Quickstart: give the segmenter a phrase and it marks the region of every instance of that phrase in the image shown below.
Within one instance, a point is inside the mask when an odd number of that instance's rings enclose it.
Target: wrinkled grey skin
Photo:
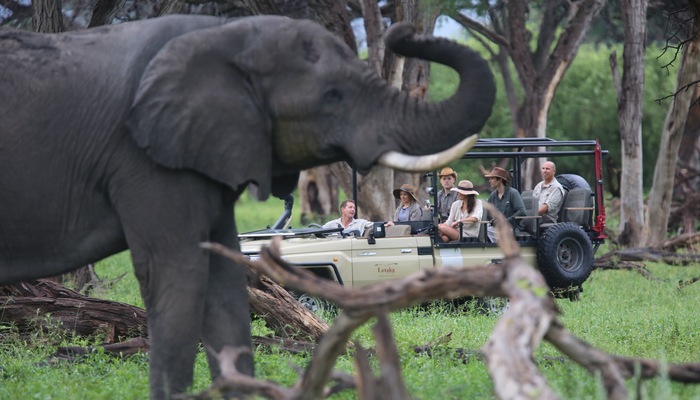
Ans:
[[[394,51],[446,63],[457,69],[462,80],[456,96],[442,103],[426,105],[392,89],[376,76],[339,40],[314,23],[278,17],[255,17],[228,22],[214,17],[175,16],[57,35],[42,35],[12,30],[0,30],[0,284],[61,274],[129,248],[147,310],[151,342],[150,365],[151,397],[163,398],[186,389],[191,383],[198,340],[217,352],[225,345],[250,347],[249,313],[244,269],[199,248],[200,242],[213,241],[238,249],[232,206],[248,182],[256,182],[263,197],[292,191],[301,169],[345,159],[366,172],[385,151],[394,150],[409,154],[432,153],[447,148],[480,129],[491,112],[495,89],[487,64],[469,50],[443,40],[412,38],[412,28],[399,24],[386,37]],[[242,372],[253,374],[252,356],[238,362]],[[209,363],[214,378],[220,373],[215,363]]]

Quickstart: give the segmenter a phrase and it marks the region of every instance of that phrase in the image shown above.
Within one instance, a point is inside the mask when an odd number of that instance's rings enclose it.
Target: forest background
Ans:
[[[605,165],[606,189],[620,213],[619,231],[609,233],[624,246],[657,245],[672,235],[696,232],[699,202],[694,193],[700,192],[700,163],[697,149],[700,115],[698,80],[698,1],[598,0],[563,1],[559,0],[509,2],[484,0],[354,1],[280,0],[156,0],[139,2],[123,0],[41,0],[29,1],[0,0],[0,25],[47,32],[57,32],[176,13],[198,13],[234,17],[259,14],[278,14],[316,20],[342,39],[388,81],[419,98],[437,101],[453,92],[457,79],[451,71],[414,60],[400,60],[383,50],[382,33],[389,23],[406,20],[415,24],[419,32],[430,34],[447,21],[463,27],[463,34],[454,38],[480,50],[492,65],[499,86],[498,99],[492,117],[481,133],[481,137],[548,137],[556,139],[598,139],[610,152]],[[301,175],[297,195],[302,224],[324,221],[337,214],[340,193],[352,194],[350,166],[341,163],[305,171]],[[390,190],[407,182],[423,188],[428,185],[421,175],[377,168],[359,180],[358,205],[361,216],[375,220],[389,219],[396,204]],[[524,188],[532,187],[539,179],[538,158],[526,166]],[[486,183],[477,178],[494,165],[482,165],[476,170],[459,171],[480,186]],[[578,167],[561,160],[560,172],[576,173]],[[645,215],[647,197],[656,213]]]

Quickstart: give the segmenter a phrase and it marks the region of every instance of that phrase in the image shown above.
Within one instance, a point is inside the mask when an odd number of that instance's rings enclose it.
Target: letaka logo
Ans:
[[[396,273],[395,264],[387,265],[378,264],[374,265],[377,267],[377,272],[380,273],[392,274]]]

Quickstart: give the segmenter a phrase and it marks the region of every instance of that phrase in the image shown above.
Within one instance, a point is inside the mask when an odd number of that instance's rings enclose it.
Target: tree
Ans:
[[[42,33],[57,33],[63,31],[63,19],[60,0],[33,0],[32,5],[32,24],[34,31]]]
[[[683,50],[681,64],[677,78],[677,91],[669,108],[662,134],[662,139],[656,164],[653,183],[648,202],[648,219],[645,240],[647,246],[659,246],[666,238],[672,199],[675,185],[675,178],[679,157],[680,146],[685,137],[687,148],[683,150],[684,159],[689,160],[697,143],[698,127],[692,128],[693,119],[689,119],[689,109],[695,108],[695,114],[700,106],[699,98],[700,58],[700,0],[689,0],[690,8],[694,16],[689,35],[689,39],[681,43]],[[685,222],[686,231],[693,229],[692,223]]]
[[[642,102],[644,83],[644,53],[645,45],[647,0],[621,0],[620,4],[623,22],[625,29],[625,38],[623,60],[623,75],[621,80],[617,72],[615,54],[611,55],[611,63],[618,100],[618,115],[622,147],[621,197],[620,230],[619,242],[624,245],[637,246],[641,243],[644,229],[642,170],[642,136],[641,131],[642,109]]]
[[[498,62],[504,80],[506,92],[515,117],[516,135],[522,137],[545,137],[548,111],[558,85],[575,56],[577,51],[593,21],[605,4],[605,0],[583,0],[579,1],[547,0],[542,2],[512,1],[506,2],[482,0],[478,1],[457,1],[448,14],[478,38]],[[507,59],[511,61],[519,79],[523,95],[519,104],[516,100],[516,91],[513,86]],[[532,187],[537,179],[537,166],[533,164],[525,178],[524,187]],[[539,31],[535,34],[529,28],[539,21]],[[486,24],[471,15],[488,18],[490,24]],[[495,44],[497,48],[493,48],[488,42]]]

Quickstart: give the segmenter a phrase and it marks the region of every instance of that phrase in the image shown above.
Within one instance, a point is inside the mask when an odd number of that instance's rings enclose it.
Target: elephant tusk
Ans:
[[[471,149],[478,139],[478,135],[474,134],[466,138],[456,145],[441,152],[428,155],[416,156],[409,155],[393,151],[385,152],[379,159],[379,164],[392,168],[408,172],[423,172],[433,170],[449,164],[458,159]]]

